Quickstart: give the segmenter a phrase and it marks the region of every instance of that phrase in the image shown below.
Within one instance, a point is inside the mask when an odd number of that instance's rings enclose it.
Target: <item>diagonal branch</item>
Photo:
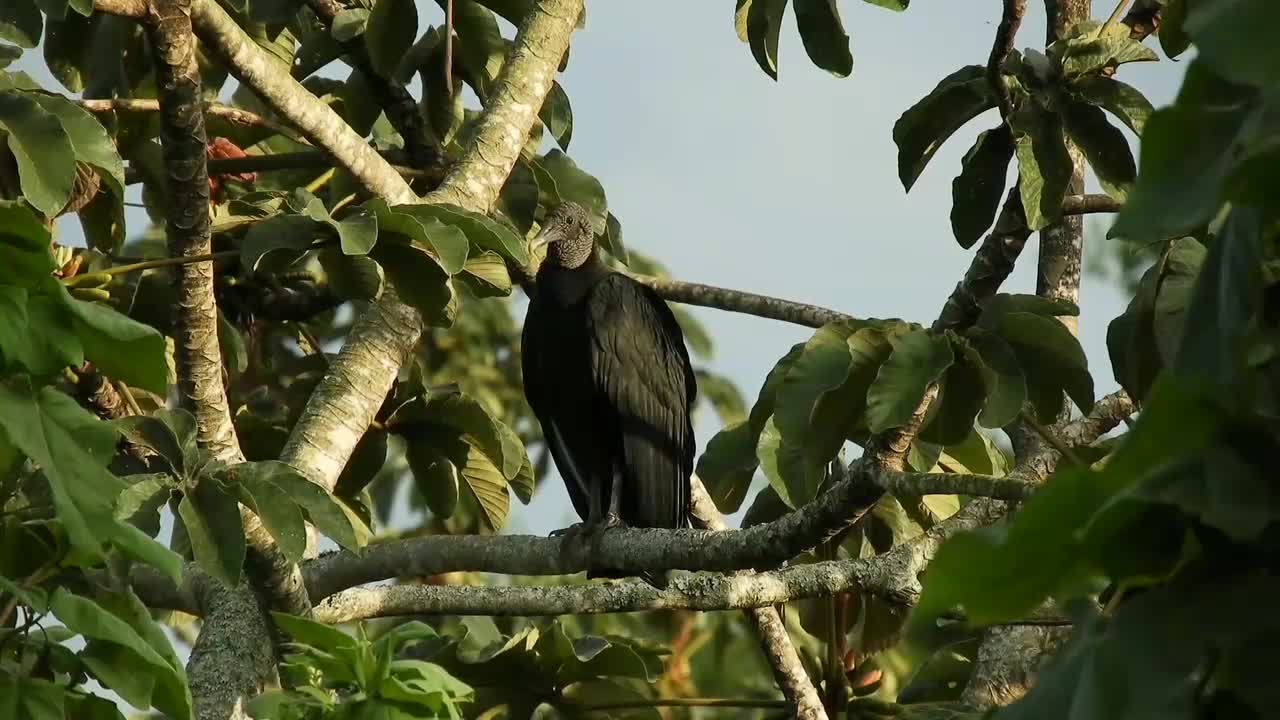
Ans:
[[[400,368],[419,338],[423,326],[417,313],[399,301],[393,293],[386,293],[357,320],[343,348],[308,401],[280,458],[318,484],[331,489],[354,449],[386,397]],[[471,146],[445,177],[440,187],[425,198],[425,202],[454,204],[475,212],[488,213],[524,145],[551,84],[583,4],[580,0],[544,0],[533,6],[519,30],[489,98],[488,106],[478,122]]]
[[[828,323],[854,319],[847,314],[813,305],[737,290],[661,277],[633,274],[629,275],[636,280],[652,288],[665,300],[747,314],[815,328],[819,328]]]

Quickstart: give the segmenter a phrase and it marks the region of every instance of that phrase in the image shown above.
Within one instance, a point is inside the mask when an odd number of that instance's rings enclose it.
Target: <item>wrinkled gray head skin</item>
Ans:
[[[547,217],[540,232],[539,239],[547,242],[547,262],[568,269],[578,268],[588,260],[594,248],[594,234],[588,213],[582,206],[571,202],[565,202],[556,207]]]

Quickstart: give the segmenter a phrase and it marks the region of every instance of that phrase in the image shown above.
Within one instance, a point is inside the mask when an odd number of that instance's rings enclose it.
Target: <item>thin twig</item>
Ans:
[[[454,88],[453,90],[452,67],[454,23],[454,0],[446,0],[445,10],[446,14],[445,39],[443,69],[446,94],[449,98],[453,98]]]
[[[296,140],[304,140],[294,129],[247,110],[219,103],[205,102],[203,105],[206,116],[220,117],[232,124],[247,127],[258,127],[271,130],[277,133],[287,135]],[[114,112],[139,113],[149,113],[160,112],[159,99],[118,99],[81,99],[76,101],[80,106],[92,113],[99,114]]]
[[[231,250],[195,255],[160,258],[106,268],[99,272],[110,275],[120,275],[157,268],[186,265],[201,262],[211,261],[221,258],[235,257],[239,255],[239,250]]]
[[[1104,213],[1118,213],[1124,207],[1122,203],[1104,194],[1083,194],[1079,195],[1067,195],[1064,199],[1062,212],[1063,216]]]

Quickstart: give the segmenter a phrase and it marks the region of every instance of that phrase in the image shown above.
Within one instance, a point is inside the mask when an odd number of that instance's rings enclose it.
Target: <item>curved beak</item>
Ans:
[[[564,233],[563,227],[561,223],[552,223],[542,227],[534,238],[530,241],[530,249],[535,250],[557,241],[561,239]]]

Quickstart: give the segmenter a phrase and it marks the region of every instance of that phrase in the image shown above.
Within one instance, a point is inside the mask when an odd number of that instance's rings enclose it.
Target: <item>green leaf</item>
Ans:
[[[1187,10],[1186,0],[1166,0],[1162,9],[1158,29],[1158,37],[1162,48],[1167,56],[1172,59],[1183,53],[1190,46],[1191,38],[1186,32],[1185,21]]]
[[[339,42],[345,42],[364,34],[371,15],[369,10],[357,7],[341,10],[333,20],[331,32],[333,38]]]
[[[256,514],[286,557],[293,562],[301,562],[307,543],[305,522],[299,507],[286,492],[268,478],[261,475],[247,474],[239,477],[240,500]]]
[[[1086,357],[1078,341],[1061,322],[1053,318],[1022,312],[1010,312],[1000,316],[995,332],[1011,346],[1024,372],[1031,401],[1035,406],[1039,420],[1044,423],[1055,422],[1062,406],[1063,390],[1086,413],[1092,409],[1094,401],[1094,388]]]
[[[1128,142],[1119,129],[1109,123],[1099,108],[1083,103],[1070,103],[1064,111],[1063,118],[1066,132],[1079,148],[1108,194],[1115,199],[1124,201],[1136,177],[1137,170]]]
[[[981,133],[963,159],[961,172],[952,183],[952,207],[950,217],[954,235],[961,247],[968,249],[991,227],[1004,192],[1008,167],[1014,152],[1012,137],[1007,127],[1003,125]]]
[[[30,95],[10,91],[0,92],[0,128],[8,133],[8,147],[16,159],[22,191],[27,201],[46,216],[56,216],[67,203],[74,185],[75,175],[75,153],[72,143],[57,116],[47,111]]]
[[[231,482],[253,487],[259,483],[269,482],[283,490],[304,512],[307,518],[322,533],[346,549],[354,550],[363,545],[367,535],[367,529],[341,502],[322,487],[308,480],[292,467],[280,461],[269,460],[241,463],[228,468],[227,473]]]
[[[505,297],[510,295],[513,285],[505,263],[500,256],[490,251],[484,251],[467,260],[462,272],[457,276],[475,296],[482,298],[491,297]]]
[[[1135,62],[1159,60],[1157,54],[1137,40],[1131,39],[1129,28],[1122,23],[1113,23],[1108,27],[1100,26],[1066,40],[1061,50],[1062,72],[1068,80],[1094,74],[1106,67]]]
[[[419,312],[425,325],[439,327],[450,327],[453,323],[456,313],[455,295],[449,275],[433,256],[423,249],[414,245],[393,243],[381,243],[375,249],[373,255],[403,301]]]
[[[335,248],[324,248],[317,254],[317,258],[326,273],[329,285],[338,296],[348,299],[369,300],[379,297],[383,284],[383,272],[377,262],[369,257],[348,255]]]
[[[356,498],[370,484],[386,463],[388,444],[388,433],[382,430],[371,428],[359,440],[336,482],[333,491],[335,495],[345,498]]]
[[[171,410],[162,408],[151,416],[129,416],[115,422],[130,441],[152,449],[170,464],[179,478],[194,477],[199,465],[195,417],[185,410],[179,409]]]
[[[291,637],[294,642],[304,644],[331,654],[344,654],[357,650],[357,639],[334,627],[305,618],[281,612],[272,611],[271,616],[277,626]]]
[[[78,405],[74,400],[50,387],[35,388],[27,378],[19,376],[0,383],[0,427],[15,446],[41,468],[49,479],[58,518],[66,530],[73,545],[90,558],[98,558],[104,538],[95,533],[93,522],[103,518],[110,519],[115,497],[125,485],[105,469],[106,462],[113,456],[119,435],[112,426],[99,420]]]
[[[853,60],[849,45],[849,37],[843,27],[835,0],[794,0],[794,9],[798,29],[806,52],[814,64],[838,77],[846,77],[852,72]]]
[[[0,201],[0,265],[7,269],[5,284],[31,288],[42,282],[56,269],[50,249],[50,232],[27,206],[15,201]]]
[[[996,106],[996,100],[985,77],[985,69],[981,66],[974,65],[961,68],[945,78],[927,95],[902,114],[893,128],[893,138],[898,148],[898,172],[904,188],[909,191],[939,147],[959,128],[978,115]]]
[[[559,150],[553,148],[544,156],[535,161],[535,165],[547,173],[554,182],[554,194],[559,202],[574,202],[584,207],[591,216],[593,231],[597,234],[605,233],[607,226],[607,204],[604,189],[598,180],[578,167],[571,158]]]
[[[139,526],[153,536],[158,534],[160,527],[159,510],[168,500],[170,493],[170,484],[166,473],[135,475],[128,476],[128,480],[131,484],[117,497],[115,504],[115,517]]]
[[[1201,2],[1191,3],[1187,10],[1185,30],[1195,42],[1201,59],[1228,80],[1260,87],[1273,86],[1280,73],[1280,48],[1275,43],[1273,30],[1280,25],[1280,6],[1269,0],[1228,0],[1214,3]]]
[[[129,623],[104,609],[90,600],[70,593],[64,588],[57,588],[51,598],[51,609],[54,615],[71,630],[91,641],[117,646],[128,652],[134,671],[152,674],[162,692],[152,693],[151,704],[159,710],[176,717],[191,717],[191,698],[182,669],[159,654]]]
[[[393,75],[398,65],[416,38],[418,29],[418,14],[413,0],[377,0],[370,13],[364,35],[364,41],[374,68],[382,77],[388,77]]]
[[[1138,135],[1142,135],[1147,120],[1153,112],[1153,106],[1141,92],[1129,85],[1109,77],[1091,76],[1081,80],[1072,87],[1082,100],[1102,108],[1117,118]]]
[[[1045,317],[1068,316],[1079,316],[1079,307],[1070,301],[1058,298],[1051,298],[1027,294],[998,293],[980,302],[982,310],[976,325],[981,328],[991,328],[996,326],[1000,317],[1011,312],[1025,312]]]
[[[193,489],[188,489],[179,503],[178,510],[188,534],[195,560],[204,570],[227,586],[234,588],[239,582],[246,552],[245,538],[237,500],[209,477],[204,477]]]
[[[1261,302],[1264,214],[1256,208],[1242,206],[1232,209],[1201,267],[1184,324],[1193,331],[1183,334],[1173,366],[1177,372],[1190,380],[1214,382],[1223,389],[1239,386],[1245,339],[1254,316],[1254,310]]]
[[[875,380],[867,391],[867,420],[869,429],[874,433],[881,433],[907,423],[923,398],[928,385],[938,381],[955,360],[948,338],[933,335],[921,329],[890,340],[894,350],[881,366]]]
[[[484,215],[446,204],[414,204],[393,207],[394,211],[410,214],[420,219],[429,218],[462,231],[470,243],[482,249],[492,250],[518,266],[528,266],[528,256],[523,239],[508,227]],[[436,245],[436,235],[430,235],[434,247],[443,259],[455,257],[456,240],[450,243],[450,252]]]
[[[67,296],[66,301],[74,317],[74,328],[83,345],[86,359],[109,376],[156,394],[164,395],[168,389],[165,339],[155,328],[137,322],[104,305],[78,300]]]
[[[756,455],[756,449],[760,434],[774,407],[777,389],[794,361],[805,348],[805,343],[794,346],[777,362],[768,375],[750,412],[742,438],[719,436],[734,433],[733,428],[726,428],[710,440],[704,453],[698,460],[696,472],[723,513],[735,512],[739,506],[720,505],[739,495],[745,495],[759,461]]]
[[[949,334],[947,338],[952,349],[954,360],[941,377],[938,396],[930,410],[932,418],[922,429],[920,436],[924,440],[949,446],[964,441],[973,434],[975,418],[983,408],[986,397],[985,380],[982,370],[988,370],[976,352],[964,338]]]
[[[58,118],[71,143],[76,159],[96,169],[99,175],[107,184],[107,189],[116,204],[124,199],[125,180],[123,164],[113,139],[95,117],[77,105],[63,98],[50,95],[32,94],[32,98],[45,110]]]
[[[376,243],[378,235],[378,225],[376,216],[371,214],[363,208],[356,208],[349,213],[340,220],[330,221],[338,233],[342,252],[348,255],[367,255]]]
[[[904,11],[908,8],[910,0],[862,0],[866,3],[899,12]]]
[[[772,79],[777,80],[777,62],[778,42],[782,20],[788,0],[748,0],[745,4],[739,4],[739,17],[745,9],[745,25],[747,38],[752,54],[760,68]]]
[[[415,484],[432,514],[439,518],[451,518],[456,509],[459,497],[459,481],[457,467],[432,445],[426,442],[411,442],[407,444],[405,452],[408,463],[414,477]]]
[[[452,276],[461,271],[467,259],[470,248],[470,244],[462,229],[454,225],[447,225],[433,216],[420,205],[401,205],[390,208],[383,199],[376,198],[366,202],[365,207],[374,214],[383,232],[396,233],[427,250],[436,258],[445,272]]]
[[[992,429],[1002,428],[1017,418],[1027,397],[1026,379],[1017,356],[1009,345],[995,334],[978,330],[971,330],[967,336],[968,344],[964,349],[966,359],[976,367],[981,375],[987,398],[977,421],[981,426]]]
[[[388,419],[387,424],[396,431],[403,429],[439,428],[467,436],[470,442],[482,450],[502,472],[504,479],[514,478],[527,457],[524,449],[513,435],[502,432],[504,424],[492,415],[473,397],[463,393],[454,385],[433,388],[426,396],[421,396],[404,404]]]
[[[562,150],[567,150],[572,137],[573,127],[573,117],[569,97],[560,84],[553,81],[552,86],[539,112],[539,117]]]
[[[736,513],[745,497],[758,466],[755,450],[759,434],[748,422],[744,421],[729,425],[711,438],[698,461],[696,472],[721,513]]]
[[[22,48],[6,44],[0,44],[0,69],[6,68],[14,61],[18,59],[22,56],[23,52]]]
[[[32,0],[9,0],[0,7],[0,39],[8,41],[26,49],[36,48],[40,40],[43,24],[40,12]]]
[[[1065,143],[1061,122],[1057,116],[1047,114],[1032,107],[1017,111],[1009,118],[1015,137],[1015,150],[1020,176],[1019,186],[1029,229],[1037,231],[1057,221],[1061,216],[1062,206],[1073,170],[1073,164]]]
[[[1146,125],[1140,149],[1140,177],[1108,235],[1140,242],[1155,241],[1188,234],[1211,220],[1223,203],[1223,186],[1234,165],[1237,144],[1249,116],[1237,91],[1207,73],[1198,58],[1189,69],[1177,104],[1153,113]],[[1206,98],[1189,97],[1196,93],[1204,93]]]
[[[282,250],[290,250],[299,253],[311,247],[317,236],[316,223],[311,217],[287,214],[274,216],[255,223],[250,227],[240,245],[240,263],[249,269],[257,269],[264,256],[273,251]]]

